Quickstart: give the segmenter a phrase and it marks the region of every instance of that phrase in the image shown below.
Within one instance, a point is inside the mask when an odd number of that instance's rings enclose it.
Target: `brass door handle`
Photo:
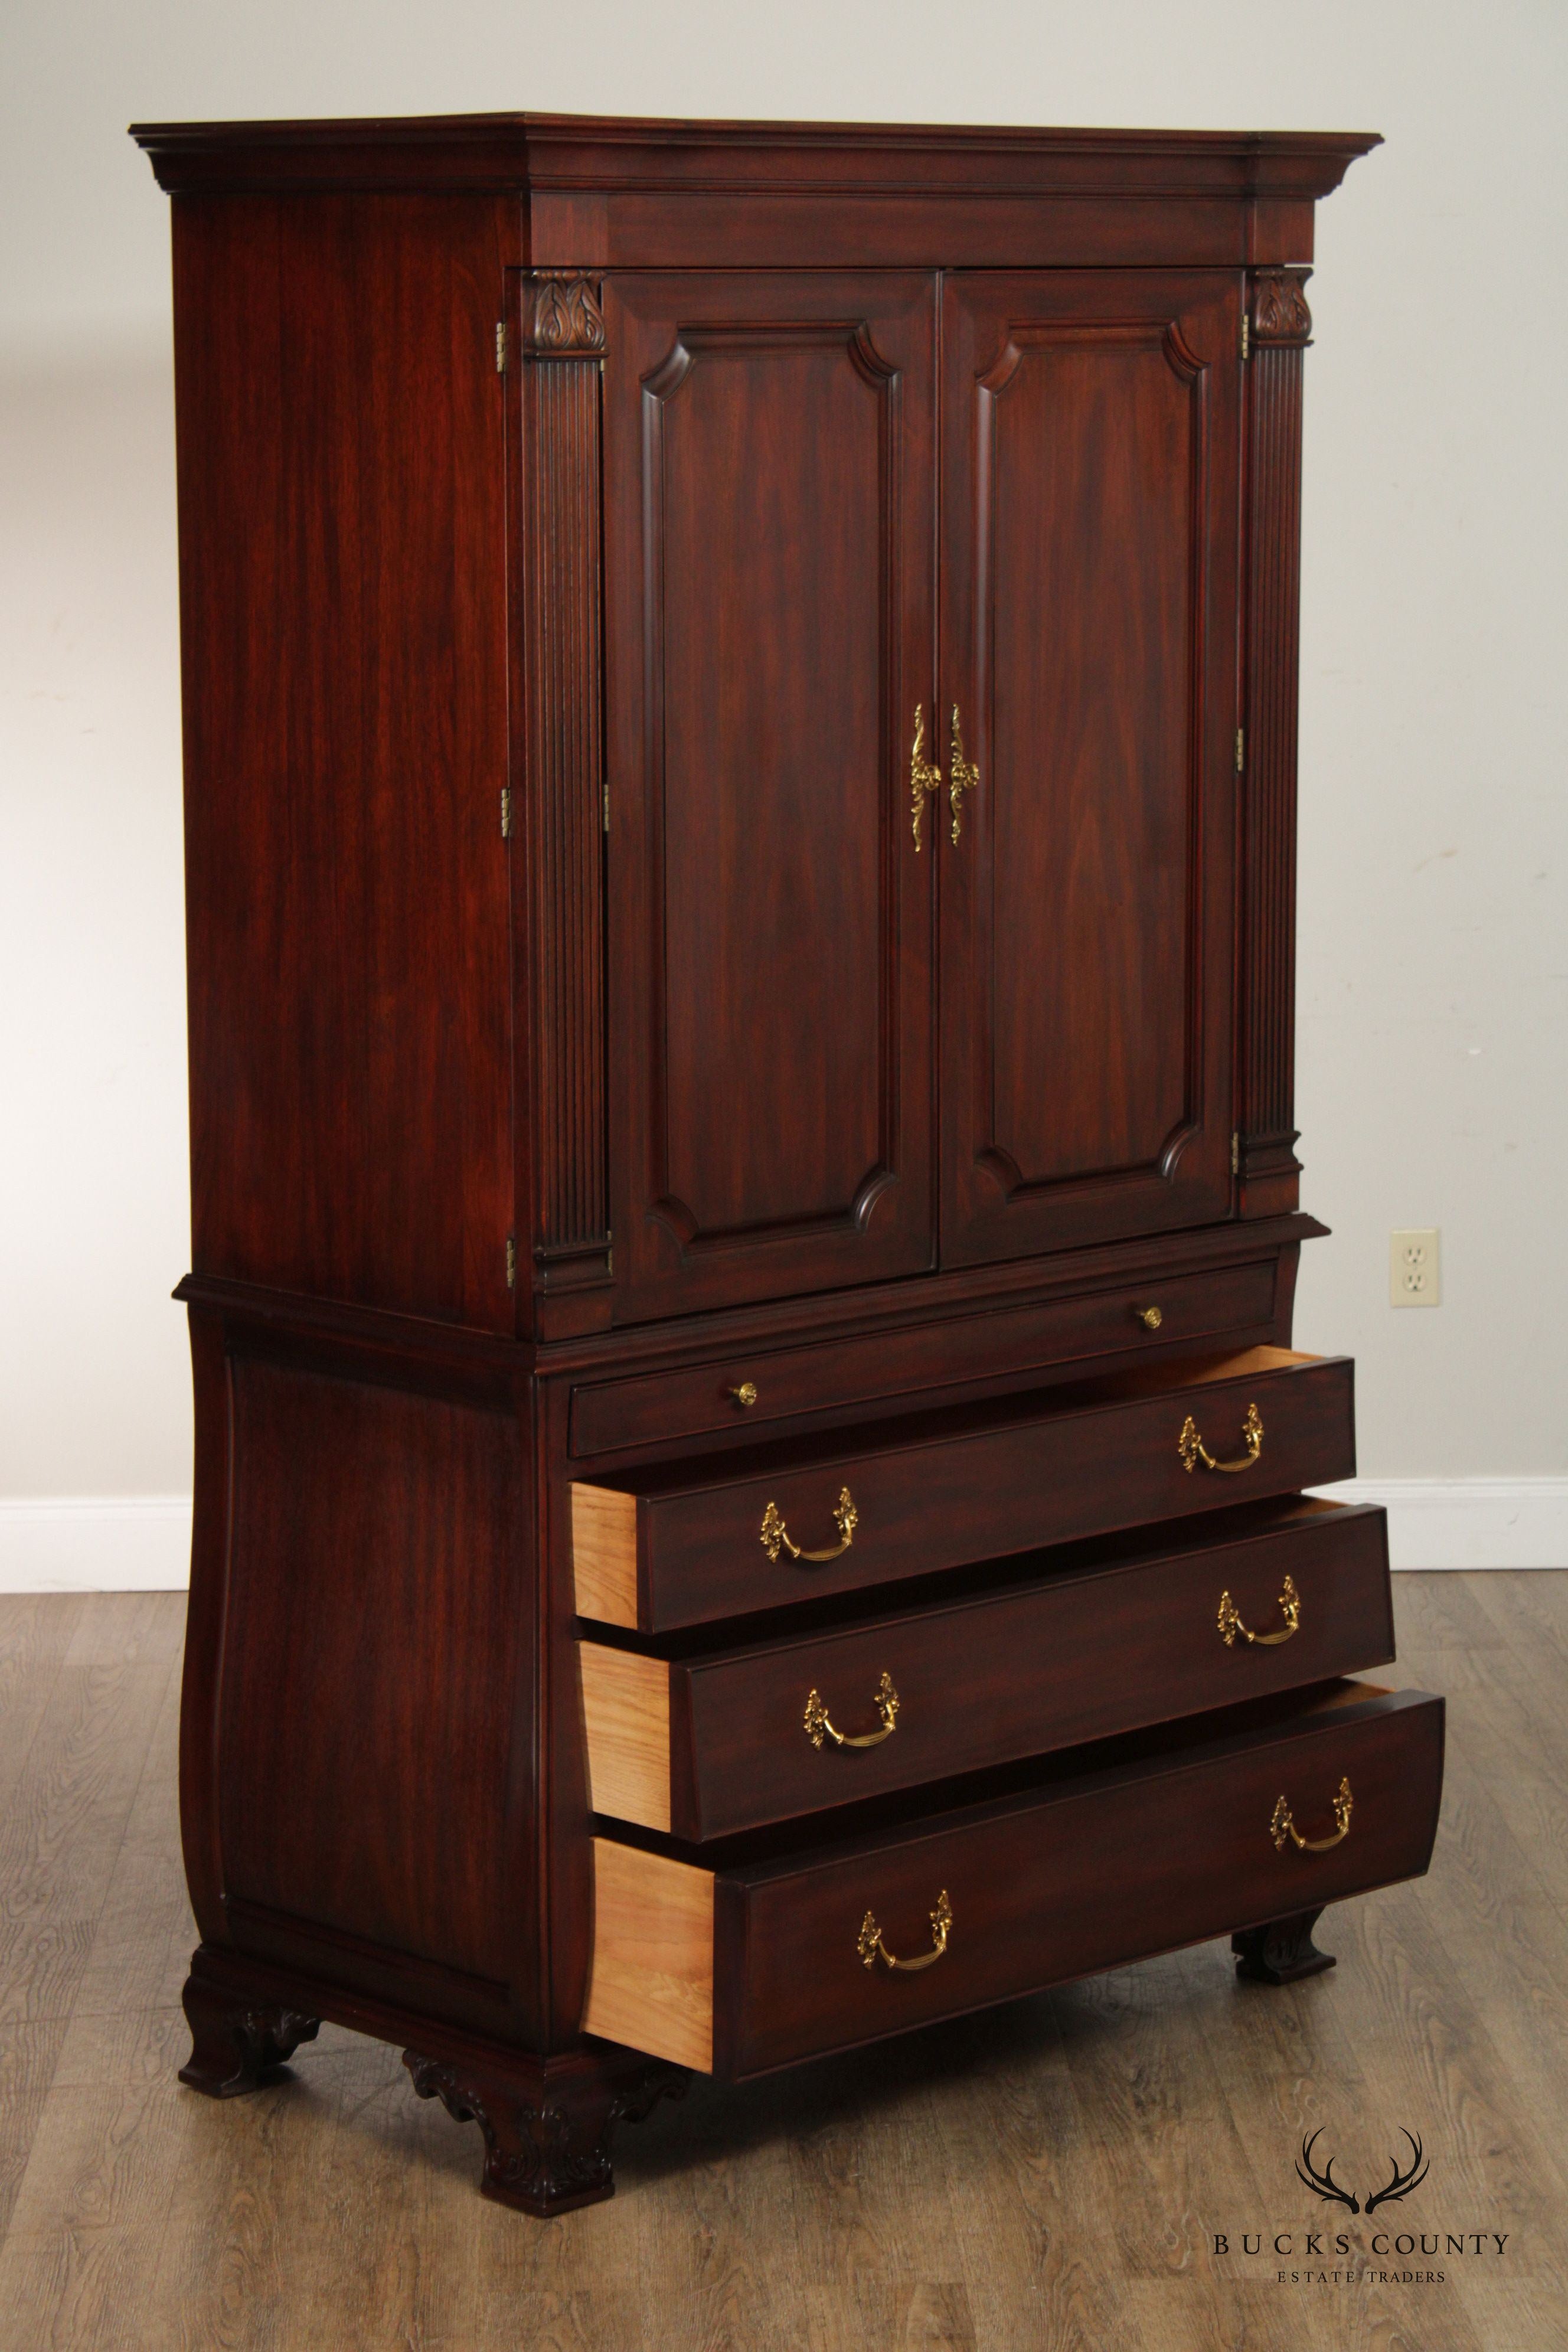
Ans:
[[[820,1750],[826,1736],[836,1747],[860,1749],[876,1747],[894,1732],[900,1702],[889,1673],[884,1671],[872,1702],[882,1722],[879,1730],[862,1735],[846,1735],[832,1725],[819,1692],[814,1687],[808,1695],[804,1717],[805,1729],[813,1745]]]
[[[789,1537],[784,1520],[772,1499],[768,1502],[762,1523],[760,1539],[771,1561],[776,1563],[782,1548],[795,1559],[814,1562],[833,1561],[850,1547],[859,1517],[847,1486],[842,1487],[832,1516],[839,1529],[841,1539],[836,1546],[816,1550],[803,1549]]]
[[[914,732],[910,763],[911,820],[914,846],[918,854],[921,849],[921,819],[926,797],[940,791],[942,782],[940,768],[925,758],[925,727],[923,705],[917,705],[914,717]]]
[[[1319,1839],[1304,1838],[1295,1825],[1286,1797],[1282,1794],[1279,1797],[1270,1823],[1270,1834],[1277,1850],[1283,1851],[1288,1840],[1302,1852],[1322,1852],[1334,1847],[1347,1836],[1350,1829],[1353,1798],[1348,1778],[1342,1777],[1333,1801],[1333,1811],[1337,1827],[1333,1834]]]
[[[1293,1636],[1300,1629],[1300,1600],[1291,1577],[1286,1573],[1279,1598],[1279,1606],[1284,1622],[1281,1629],[1265,1633],[1245,1626],[1227,1589],[1221,1594],[1218,1612],[1218,1632],[1226,1646],[1234,1646],[1238,1634],[1247,1643],[1266,1646],[1280,1645]]]
[[[955,846],[961,836],[963,797],[964,792],[976,790],[980,780],[978,768],[965,759],[963,745],[959,708],[955,703],[952,713],[950,759],[950,798],[952,812],[952,841]]]
[[[888,1949],[871,1910],[865,1914],[857,1942],[857,1949],[867,1969],[871,1969],[879,1957],[889,1969],[914,1972],[931,1966],[945,1954],[953,1918],[948,1894],[945,1888],[940,1893],[936,1906],[931,1915],[933,1941],[933,1949],[912,1959],[900,1959]]]
[[[1243,1435],[1246,1450],[1243,1457],[1227,1461],[1215,1459],[1206,1448],[1191,1415],[1186,1416],[1178,1439],[1178,1450],[1184,1468],[1190,1475],[1200,1462],[1208,1471],[1230,1474],[1242,1472],[1257,1462],[1260,1454],[1265,1433],[1256,1403],[1248,1403],[1243,1425]]]

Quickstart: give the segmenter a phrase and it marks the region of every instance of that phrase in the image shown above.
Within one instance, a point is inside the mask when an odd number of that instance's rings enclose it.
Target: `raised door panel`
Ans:
[[[613,278],[605,283],[605,419],[612,1220],[618,1316],[675,1312],[921,1270],[935,1258],[931,1174],[932,858],[917,855],[900,816],[915,704],[930,707],[934,672],[934,289],[925,278]]]
[[[1231,1198],[1235,770],[1237,717],[1239,290],[1234,273],[1059,272],[949,278],[944,291],[942,692],[947,781],[942,845],[942,1258],[954,1265],[1112,1239],[1228,1214]]]

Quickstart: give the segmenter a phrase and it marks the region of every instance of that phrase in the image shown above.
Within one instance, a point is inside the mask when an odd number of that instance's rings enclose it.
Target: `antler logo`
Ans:
[[[1426,2178],[1427,2165],[1420,2140],[1405,2128],[1401,2131],[1410,2147],[1413,2160],[1403,2169],[1397,2158],[1391,2158],[1392,2170],[1390,2182],[1365,2199],[1364,2210],[1369,2216],[1382,2204],[1398,2200],[1410,2194]],[[1297,2176],[1322,2200],[1341,2203],[1353,2214],[1364,2210],[1355,2195],[1332,2180],[1331,2158],[1320,2172],[1312,2163],[1312,2149],[1321,2127],[1304,2138],[1300,2158],[1296,2166]]]
[[[1340,2202],[1354,2214],[1362,2210],[1357,2197],[1333,2182],[1331,2177],[1331,2158],[1328,2160],[1321,2174],[1317,2171],[1311,2163],[1311,2149],[1321,2133],[1321,2126],[1303,2140],[1301,2157],[1296,2167],[1298,2177],[1325,2200]]]

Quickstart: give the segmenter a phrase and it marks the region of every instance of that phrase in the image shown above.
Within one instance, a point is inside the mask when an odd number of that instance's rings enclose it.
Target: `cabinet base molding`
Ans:
[[[611,2142],[619,2123],[641,2120],[662,2097],[682,2097],[690,2077],[679,2065],[594,2038],[548,2056],[490,2042],[345,1990],[303,1982],[289,1984],[268,1964],[207,1945],[196,1950],[182,1998],[195,2046],[179,2080],[208,2097],[229,2098],[289,2080],[286,2063],[300,2042],[314,2039],[324,2018],[395,2045],[416,2032],[433,2055],[405,2047],[403,2058],[420,2098],[438,2097],[455,2120],[478,2122],[485,2139],[482,2194],[543,2219],[614,2194]]]
[[[573,2053],[492,2070],[426,2058],[410,2048],[403,2057],[419,2097],[438,2098],[455,2121],[479,2123],[486,2147],[480,2193],[535,2217],[546,2218],[607,2199],[615,2192],[610,2144],[618,2123],[642,2120],[661,2098],[683,2096],[689,2078],[685,2069],[623,2050],[585,2046]]]
[[[1321,1910],[1311,1909],[1234,1934],[1232,1940],[1238,1979],[1278,1987],[1323,1972],[1336,1965],[1335,1958],[1315,1947],[1311,1933]]]

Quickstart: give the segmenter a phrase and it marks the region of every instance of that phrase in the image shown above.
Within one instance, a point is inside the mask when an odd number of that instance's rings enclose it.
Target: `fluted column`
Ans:
[[[1248,285],[1249,355],[1246,388],[1247,543],[1245,750],[1242,782],[1242,906],[1240,1092],[1237,1165],[1242,1213],[1268,1214],[1298,1206],[1299,1187],[1294,1099],[1295,900],[1302,371],[1312,322],[1303,289],[1307,269],[1257,269]]]

